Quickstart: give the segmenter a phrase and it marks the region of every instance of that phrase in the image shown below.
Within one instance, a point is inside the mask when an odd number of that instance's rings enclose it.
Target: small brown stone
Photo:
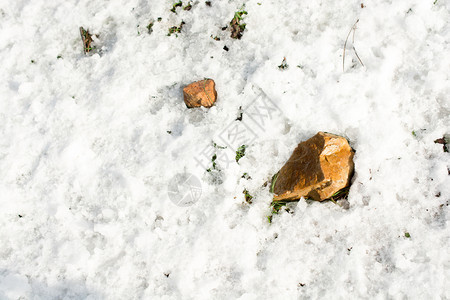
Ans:
[[[299,144],[287,162],[281,169],[278,174],[273,190],[274,194],[274,201],[296,200],[302,197],[313,199],[318,201],[322,201],[329,198],[334,194],[349,185],[354,168],[353,158],[354,152],[345,138],[336,135],[320,132],[310,139]]]
[[[203,106],[208,108],[212,106],[215,102],[217,98],[217,93],[215,89],[215,84],[214,80],[210,79],[204,79],[206,80],[201,80],[190,84],[183,89],[184,97],[184,101],[186,105],[190,108]]]

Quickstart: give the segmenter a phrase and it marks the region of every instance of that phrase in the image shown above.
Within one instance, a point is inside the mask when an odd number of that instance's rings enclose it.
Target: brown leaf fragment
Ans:
[[[83,49],[85,54],[89,53],[92,49],[93,49],[91,45],[93,41],[92,39],[92,35],[90,34],[88,30],[86,30],[82,27],[80,27],[80,34],[82,39],[83,45]]]
[[[442,144],[443,146],[443,151],[445,152],[449,152],[448,143],[449,145],[449,140],[444,137],[442,138],[437,139],[433,142],[437,144]]]

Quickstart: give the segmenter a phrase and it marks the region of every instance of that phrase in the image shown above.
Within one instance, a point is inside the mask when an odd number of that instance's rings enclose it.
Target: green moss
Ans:
[[[233,19],[230,21],[231,31],[232,32],[231,37],[236,39],[240,39],[242,36],[242,32],[246,29],[246,25],[243,21],[243,16],[249,14],[244,10],[243,6],[239,11],[235,12]]]
[[[253,196],[250,195],[248,191],[249,190],[244,189],[243,193],[245,198],[245,201],[250,204],[252,203]]]
[[[181,33],[182,28],[185,23],[186,22],[182,21],[179,26],[174,26],[169,28],[169,31],[168,36],[172,36],[170,35],[175,34],[177,37],[178,35],[176,34]]]
[[[235,159],[237,163],[241,158],[245,156],[245,151],[247,147],[246,145],[242,145],[237,149]]]
[[[150,22],[146,27],[149,35],[150,34],[153,32],[153,29],[152,29],[154,25],[154,22]]]
[[[189,1],[188,5],[183,8],[186,12],[187,11],[191,10],[192,6],[192,5]]]
[[[175,2],[177,3],[173,4],[172,9],[170,9],[171,12],[176,13],[176,9],[177,7],[181,7],[182,5],[182,1],[178,1],[180,2]]]
[[[281,70],[284,70],[288,68],[289,67],[287,63],[286,59],[284,56],[282,63],[277,67]]]
[[[214,142],[213,143],[213,147],[217,149],[226,149],[227,147],[226,146],[222,146],[218,145]]]
[[[218,154],[214,153],[211,159],[212,164],[212,168],[209,168],[205,171],[210,172],[213,170],[217,170],[216,169],[217,164],[216,163],[217,155]]]
[[[240,177],[247,180],[250,180],[251,179],[250,175],[246,172]]]
[[[288,202],[284,201],[273,201],[271,204],[271,214],[268,216],[267,216],[269,223],[272,223],[272,219],[274,214],[278,214],[279,212]]]

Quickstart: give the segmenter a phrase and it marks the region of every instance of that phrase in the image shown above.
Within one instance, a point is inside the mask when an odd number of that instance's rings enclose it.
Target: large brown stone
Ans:
[[[353,158],[354,152],[345,138],[336,135],[320,132],[310,139],[299,144],[285,165],[281,168],[276,179],[273,190],[274,194],[274,201],[296,200],[302,197],[309,198],[320,201],[330,198],[335,193],[349,185],[354,168]]]
[[[184,101],[186,105],[190,108],[203,106],[208,108],[212,106],[215,102],[217,98],[217,93],[215,89],[215,82],[211,79],[204,79],[206,80],[201,80],[190,84],[183,89],[184,97]]]

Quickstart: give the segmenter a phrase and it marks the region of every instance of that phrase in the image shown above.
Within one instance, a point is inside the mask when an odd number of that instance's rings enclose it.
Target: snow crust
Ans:
[[[211,8],[202,1],[192,1],[192,10],[170,12],[174,1],[77,0],[55,1],[35,0],[0,1],[0,299],[353,299],[357,298],[396,299],[450,299],[450,257],[449,246],[450,155],[432,141],[450,133],[449,69],[450,11],[449,1],[437,0],[364,1],[364,9],[359,1],[211,1]],[[347,137],[355,151],[355,173],[348,200],[351,206],[347,211],[331,202],[321,203],[302,201],[290,204],[268,222],[272,197],[266,182],[283,166],[297,144],[322,130]],[[214,78],[219,98],[212,109],[187,109],[183,102],[182,89],[186,84],[205,78]],[[201,198],[186,206],[175,205],[168,195],[168,185],[177,173],[192,173],[201,183]],[[265,101],[276,109],[264,125],[252,128],[253,136],[226,146],[222,134],[236,124],[250,124],[257,101]],[[231,40],[229,30],[222,31],[244,3],[248,14],[243,17],[247,25],[241,40]],[[98,47],[96,54],[84,56],[78,27],[89,29]],[[350,28],[359,19],[353,44],[350,36],[346,52],[346,66],[342,71],[343,44]],[[247,144],[245,155],[236,164],[235,151],[240,144]],[[229,162],[217,159],[217,169],[210,172],[212,151]],[[167,37],[168,29],[183,22],[181,33]],[[251,205],[245,202],[244,189],[253,196]],[[151,20],[154,24],[150,35],[145,28]],[[278,68],[285,56],[288,69]],[[244,112],[242,122],[236,120],[241,108]],[[210,149],[213,142],[226,147]],[[364,65],[356,59],[354,45]]]

